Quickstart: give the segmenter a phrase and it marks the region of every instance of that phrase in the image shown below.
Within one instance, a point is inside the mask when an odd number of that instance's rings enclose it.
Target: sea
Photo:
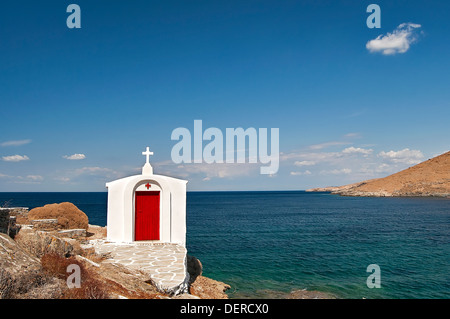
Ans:
[[[203,266],[203,275],[229,284],[232,288],[227,292],[230,298],[285,298],[291,292],[297,290],[320,291],[339,298],[368,299],[376,298],[403,299],[420,298],[433,299],[450,297],[450,200],[442,198],[392,198],[344,197],[323,192],[313,193],[301,191],[275,191],[271,192],[187,192],[187,253],[198,258]],[[88,215],[90,224],[106,226],[107,193],[100,192],[82,193],[61,193],[0,193],[0,204],[32,208],[51,203],[72,202]],[[373,287],[374,275],[379,279],[379,288]],[[373,274],[370,265],[375,265],[380,269]]]

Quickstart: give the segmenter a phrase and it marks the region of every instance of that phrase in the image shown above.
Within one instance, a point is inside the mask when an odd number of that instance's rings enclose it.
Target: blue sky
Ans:
[[[280,190],[344,184],[387,175],[449,150],[450,84],[449,2],[445,1],[145,1],[78,1],[18,1],[2,4],[0,18],[0,191],[105,191],[105,183],[114,179],[138,173],[145,160],[141,153],[147,145],[156,153],[151,159],[155,172],[188,179],[188,190]],[[171,132],[178,127],[185,127],[192,131],[195,119],[201,119],[205,128],[279,128],[280,167],[276,175],[259,175],[260,164],[174,164],[170,155],[175,142],[171,140]],[[72,2],[81,7],[81,29],[68,29],[66,8]],[[368,29],[366,8],[373,2],[381,7],[381,29]],[[385,54],[384,47],[394,46],[394,53]]]

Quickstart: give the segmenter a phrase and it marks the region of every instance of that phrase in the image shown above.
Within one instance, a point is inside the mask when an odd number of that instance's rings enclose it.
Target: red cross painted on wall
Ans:
[[[148,190],[151,186],[148,182],[145,186]]]

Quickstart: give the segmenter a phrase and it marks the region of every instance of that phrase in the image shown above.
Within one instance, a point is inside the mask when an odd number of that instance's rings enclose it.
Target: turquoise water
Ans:
[[[450,298],[450,200],[427,198],[370,198],[342,197],[325,193],[281,192],[190,193],[188,199],[188,250],[203,262],[205,275],[225,282],[233,286],[229,297],[272,297],[276,291],[288,292],[295,289],[320,290],[344,298]],[[381,289],[369,289],[366,284],[368,264],[379,264],[381,271]]]
[[[203,264],[204,275],[230,284],[232,288],[229,293],[230,298],[245,298],[249,297],[268,298],[279,296],[280,292],[288,292],[298,289],[316,290],[330,293],[342,298],[450,298],[450,200],[435,198],[376,198],[342,197],[325,193],[308,193],[300,192],[190,192],[187,198],[187,247],[190,254],[199,258]],[[89,216],[91,224],[106,225],[106,193],[0,193],[0,202],[12,199],[11,205],[34,207],[53,202],[72,201]],[[381,289],[369,289],[365,282],[370,274],[365,271],[369,264],[379,264],[381,271]]]

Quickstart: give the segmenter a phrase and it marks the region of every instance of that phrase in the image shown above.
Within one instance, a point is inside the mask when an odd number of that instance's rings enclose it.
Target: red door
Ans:
[[[160,240],[160,235],[159,231],[160,229],[160,192],[156,191],[136,191],[135,194],[135,241],[144,240]]]

